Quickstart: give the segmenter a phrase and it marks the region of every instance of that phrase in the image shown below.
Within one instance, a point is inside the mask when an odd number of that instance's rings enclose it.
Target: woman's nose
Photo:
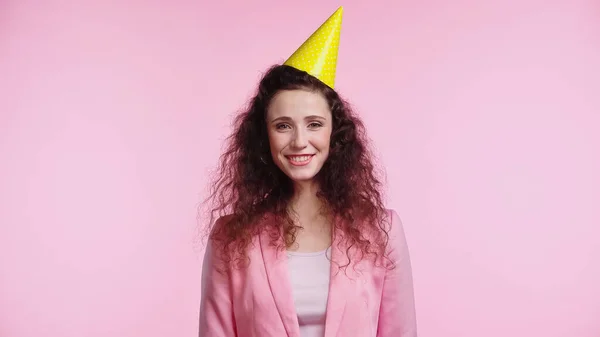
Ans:
[[[296,130],[293,137],[291,145],[295,148],[305,148],[308,144],[308,142],[306,134],[301,130]]]

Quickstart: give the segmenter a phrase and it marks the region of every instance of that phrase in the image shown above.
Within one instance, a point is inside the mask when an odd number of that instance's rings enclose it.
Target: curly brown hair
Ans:
[[[288,211],[288,203],[294,194],[291,180],[276,166],[271,157],[265,119],[268,106],[276,93],[282,90],[308,90],[321,93],[326,99],[330,108],[333,122],[329,156],[316,177],[320,189],[318,196],[334,218],[343,221],[334,221],[334,229],[344,231],[348,247],[358,247],[361,256],[372,255],[376,258],[385,255],[388,233],[384,223],[386,219],[380,180],[378,179],[362,121],[354,115],[348,103],[341,98],[337,92],[306,72],[284,65],[274,65],[263,75],[255,95],[251,100],[247,109],[235,117],[232,134],[227,138],[226,150],[221,155],[209,198],[209,220],[206,229],[215,247],[222,250],[222,256],[229,260],[247,257],[246,249],[256,235],[268,226],[272,226],[272,244],[285,248],[294,243],[298,228]],[[260,221],[266,216],[275,216],[277,221]]]

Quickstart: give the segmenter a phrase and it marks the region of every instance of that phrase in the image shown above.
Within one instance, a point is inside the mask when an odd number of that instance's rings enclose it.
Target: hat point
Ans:
[[[330,87],[334,89],[337,64],[337,60],[339,43],[343,12],[343,6],[340,6],[324,23],[306,39],[302,45],[284,62],[284,64],[306,72],[317,78]]]

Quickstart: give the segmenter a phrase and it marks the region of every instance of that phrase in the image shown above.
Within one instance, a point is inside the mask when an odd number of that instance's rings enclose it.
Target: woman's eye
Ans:
[[[321,123],[314,122],[312,123],[311,124],[310,122],[309,127],[313,128],[320,127],[323,125]]]
[[[278,129],[283,129],[289,127],[289,125],[285,124],[279,124],[275,127]]]

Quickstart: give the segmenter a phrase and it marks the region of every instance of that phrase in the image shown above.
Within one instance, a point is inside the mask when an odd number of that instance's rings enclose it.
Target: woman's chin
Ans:
[[[313,175],[309,176],[291,176],[290,179],[295,183],[308,183],[313,181],[314,177]]]
[[[298,184],[302,184],[311,183],[313,182],[316,175],[314,174],[288,174],[288,176],[294,183]]]

